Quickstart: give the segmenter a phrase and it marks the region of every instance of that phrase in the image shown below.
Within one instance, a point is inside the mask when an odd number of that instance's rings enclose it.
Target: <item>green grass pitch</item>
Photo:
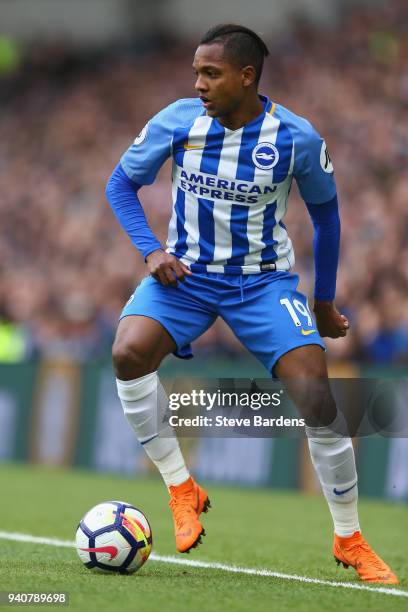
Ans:
[[[69,610],[122,612],[131,611],[162,612],[192,610],[218,611],[283,610],[407,610],[408,598],[372,592],[284,580],[279,578],[229,573],[218,569],[196,568],[151,560],[136,574],[129,576],[93,573],[82,566],[74,549],[0,539],[0,591],[67,591],[70,595]],[[207,534],[203,545],[182,558],[264,569],[326,580],[360,583],[353,569],[337,568],[331,554],[332,530],[327,508],[322,497],[266,490],[207,485],[213,508],[203,519]],[[160,479],[134,479],[82,471],[66,471],[16,465],[1,465],[0,470],[1,494],[1,517],[0,530],[68,540],[73,540],[78,521],[92,505],[110,499],[121,499],[134,504],[146,513],[153,530],[153,551],[159,555],[176,555],[167,493]],[[364,534],[372,545],[394,569],[402,582],[398,588],[408,592],[407,550],[408,526],[406,505],[361,500],[360,516]]]

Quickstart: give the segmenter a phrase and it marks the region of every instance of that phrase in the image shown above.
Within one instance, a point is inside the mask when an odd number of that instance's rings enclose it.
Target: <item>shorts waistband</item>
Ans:
[[[281,271],[289,271],[292,267],[289,260],[287,257],[274,261],[262,262],[258,264],[252,264],[240,266],[234,265],[226,265],[206,264],[192,263],[182,258],[179,259],[190,268],[192,272],[207,273],[220,273],[241,275],[250,274],[258,274],[262,272]]]

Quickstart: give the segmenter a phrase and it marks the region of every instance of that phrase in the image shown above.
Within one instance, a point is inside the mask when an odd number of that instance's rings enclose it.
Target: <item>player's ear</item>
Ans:
[[[254,67],[252,66],[247,66],[243,68],[242,68],[241,72],[242,78],[242,83],[244,87],[248,87],[254,84],[256,80],[256,72]]]

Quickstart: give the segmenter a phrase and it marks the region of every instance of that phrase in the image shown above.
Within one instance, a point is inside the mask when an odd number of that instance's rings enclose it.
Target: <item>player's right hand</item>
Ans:
[[[186,275],[191,277],[192,273],[191,270],[182,262],[173,255],[167,253],[163,250],[159,249],[149,254],[146,258],[147,267],[151,275],[164,286],[170,285],[176,287],[178,281],[184,281]]]

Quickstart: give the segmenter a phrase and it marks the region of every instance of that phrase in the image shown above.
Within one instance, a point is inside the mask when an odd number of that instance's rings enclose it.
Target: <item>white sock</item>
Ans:
[[[155,463],[167,486],[178,485],[186,481],[190,476],[186,466],[176,437],[173,430],[168,424],[166,417],[168,401],[165,391],[159,380],[157,371],[140,378],[128,381],[116,380],[118,393],[126,418],[134,430],[139,441],[143,446],[150,459]]]
[[[333,519],[335,533],[341,537],[349,537],[356,531],[360,531],[357,506],[358,499],[357,476],[355,464],[354,451],[350,437],[338,437],[340,432],[347,431],[343,415],[339,411],[335,420],[330,426],[313,428],[305,426],[312,462],[318,476]]]

